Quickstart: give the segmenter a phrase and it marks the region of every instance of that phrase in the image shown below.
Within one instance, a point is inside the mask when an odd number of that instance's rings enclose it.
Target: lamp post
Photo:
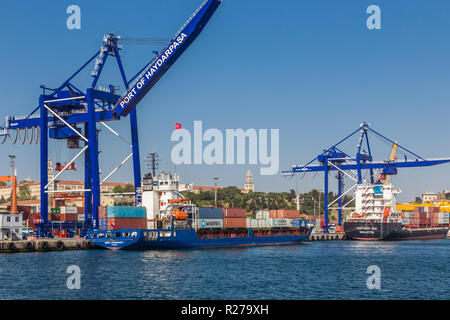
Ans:
[[[214,180],[215,190],[215,206],[217,209],[217,191],[218,179],[219,179],[218,177],[214,177],[213,180]]]
[[[14,176],[14,167],[15,163],[14,159],[17,157],[14,155],[9,155],[10,160],[11,172],[11,202],[10,200],[11,206],[11,210],[10,210],[12,214],[15,214],[16,212],[15,207],[16,209],[16,200],[14,196],[15,192],[14,187],[15,189]]]

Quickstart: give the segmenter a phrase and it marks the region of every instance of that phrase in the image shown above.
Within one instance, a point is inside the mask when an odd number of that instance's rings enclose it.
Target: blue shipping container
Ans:
[[[146,211],[145,207],[141,207],[121,206],[116,206],[112,207],[107,207],[107,218],[146,218]]]
[[[202,219],[222,219],[223,217],[223,208],[218,208],[204,207],[200,207],[199,210],[199,218]]]
[[[292,225],[295,227],[307,227],[308,222],[307,220],[299,219],[296,219],[292,220]]]
[[[107,219],[99,219],[99,229],[102,230],[106,230],[107,228]]]
[[[374,194],[377,195],[383,195],[383,186],[381,185],[375,185],[374,188]]]

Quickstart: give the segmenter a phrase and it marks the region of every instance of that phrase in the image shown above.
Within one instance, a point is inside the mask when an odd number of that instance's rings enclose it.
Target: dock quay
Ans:
[[[94,248],[94,245],[86,239],[80,238],[81,239],[69,238],[41,238],[39,239],[23,240],[7,241],[9,240],[0,241],[0,253],[30,252],[37,251],[52,251],[75,250],[84,250]]]
[[[332,234],[316,233],[312,233],[309,238],[308,241],[317,241],[342,240],[346,240],[346,238],[345,234],[336,234],[338,233]]]

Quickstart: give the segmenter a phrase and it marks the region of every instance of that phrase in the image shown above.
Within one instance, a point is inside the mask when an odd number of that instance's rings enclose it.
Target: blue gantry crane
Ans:
[[[63,227],[70,228],[96,229],[98,225],[98,208],[100,204],[100,185],[104,182],[128,160],[133,159],[134,178],[136,202],[139,203],[138,191],[141,184],[141,176],[136,106],[148,92],[199,35],[221,2],[221,0],[205,0],[179,30],[162,51],[161,51],[134,76],[128,80],[120,56],[121,45],[119,43],[121,37],[111,33],[104,36],[101,48],[84,64],[57,88],[49,88],[41,85],[42,93],[39,98],[39,104],[28,116],[22,117],[9,116],[4,127],[0,128],[0,144],[8,140],[12,143],[19,141],[23,143],[40,143],[40,182],[41,222],[39,226],[39,235],[48,237],[50,225],[48,221],[48,194],[56,190],[51,190],[52,183],[80,157],[84,155],[85,170],[84,175],[84,190],[71,190],[85,193],[85,222],[81,224],[66,223]],[[109,174],[101,182],[99,171],[97,122],[118,135],[106,122],[119,120],[128,115],[130,116],[131,140],[130,146],[132,152]],[[73,159],[67,163],[50,182],[48,176],[48,161],[49,139],[67,140],[67,148],[80,149]],[[97,88],[98,81],[108,57],[115,58],[126,90],[126,94],[120,95],[112,84],[107,88]],[[73,84],[73,79],[83,70],[95,61],[94,70],[90,73],[93,78],[90,87],[83,91]]]
[[[328,211],[331,205],[338,202],[338,225],[342,225],[342,210],[347,205],[342,203],[344,196],[359,184],[363,183],[363,172],[368,172],[370,176],[370,182],[374,183],[376,179],[375,170],[379,171],[383,177],[388,177],[392,175],[396,175],[398,168],[408,168],[432,166],[450,162],[450,158],[434,159],[426,159],[409,150],[378,132],[371,128],[369,124],[364,122],[357,129],[304,165],[294,165],[291,170],[282,171],[283,176],[292,176],[297,173],[324,172],[324,217],[325,227],[324,232],[327,232],[329,222],[328,217]],[[402,150],[405,158],[401,160],[391,159],[384,161],[373,161],[371,146],[369,142],[369,133],[392,145],[398,150]],[[338,184],[338,189],[337,198],[333,201],[329,203],[328,199],[329,195],[329,174],[332,172],[337,172],[336,176]],[[352,156],[342,150],[340,146],[354,136],[359,134],[356,155]],[[354,185],[344,192],[344,178],[347,177],[354,181]]]

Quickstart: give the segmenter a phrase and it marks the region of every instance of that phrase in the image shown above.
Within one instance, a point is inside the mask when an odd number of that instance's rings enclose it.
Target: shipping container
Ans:
[[[270,216],[270,211],[263,211],[262,215],[262,219],[268,219],[272,218]]]
[[[69,213],[65,214],[61,213],[59,216],[59,221],[78,221],[78,215],[75,213]]]
[[[294,227],[307,227],[308,223],[309,222],[305,219],[292,219],[291,221],[291,225]]]
[[[247,217],[246,212],[246,210],[241,208],[224,208],[223,211],[223,217],[232,218],[245,218]]]
[[[63,214],[77,214],[77,207],[60,207],[60,213]]]
[[[281,210],[277,210],[277,218],[284,219],[282,218],[293,219],[298,219],[300,216],[300,214],[299,210],[289,210],[283,209]]]
[[[147,225],[147,223],[146,218],[120,217],[116,218],[107,218],[107,222],[106,220],[108,230],[119,229],[146,229]]]
[[[273,227],[290,227],[291,225],[290,219],[287,219],[284,218],[280,219],[274,219],[273,222]]]
[[[263,219],[263,212],[262,210],[258,210],[257,212],[256,210],[256,219]]]
[[[273,219],[277,218],[277,210],[270,210],[269,212],[270,218],[274,218]]]
[[[198,211],[199,217],[201,219],[222,219],[223,217],[223,208],[202,207],[200,207]]]
[[[246,226],[246,218],[232,217],[226,217],[223,219],[224,227],[225,228],[245,228]]]
[[[263,219],[258,219],[258,228],[264,228],[266,227],[266,223],[264,222],[267,222]]]
[[[199,219],[198,222],[197,227],[200,229],[221,229],[225,226],[224,225],[223,219]]]
[[[99,206],[98,209],[98,215],[99,219],[106,219],[107,217],[107,208],[103,206]]]
[[[266,228],[272,228],[273,226],[273,219],[269,218],[265,219],[264,218],[265,222]]]
[[[101,218],[103,219],[99,219],[99,229],[102,230],[106,230],[107,228],[107,219],[105,218]]]
[[[146,211],[145,207],[141,207],[121,206],[115,206],[111,207],[107,207],[107,218],[146,218]]]
[[[85,219],[85,214],[84,213],[82,214],[77,214],[78,220],[79,221],[84,221]]]
[[[258,220],[256,219],[251,219],[251,228],[258,228]]]

